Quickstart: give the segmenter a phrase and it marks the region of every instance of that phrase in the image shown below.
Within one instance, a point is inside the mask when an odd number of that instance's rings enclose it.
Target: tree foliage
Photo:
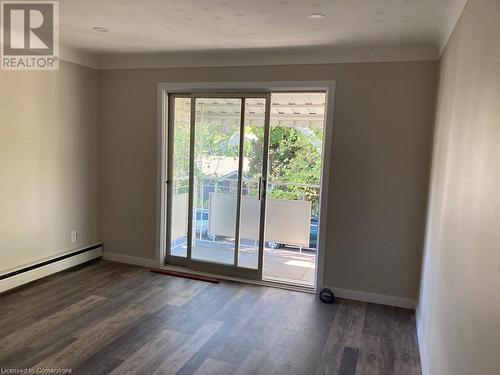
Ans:
[[[269,147],[268,187],[268,196],[280,199],[300,200],[304,199],[312,202],[313,210],[313,215],[317,215],[319,200],[319,190],[321,171],[321,152],[323,137],[321,129],[311,128],[299,128],[280,126],[272,126],[270,130]],[[209,156],[228,157],[238,157],[239,149],[239,126],[234,122],[207,123],[197,123],[195,142],[195,176],[202,176],[199,161]],[[264,130],[262,125],[251,124],[245,127],[245,137],[244,154],[249,162],[245,177],[250,180],[249,185],[257,186],[257,182],[262,172],[262,164],[264,137]],[[175,123],[174,136],[174,178],[187,178],[189,171],[189,123],[180,121]],[[250,190],[250,194],[255,195],[256,191]]]
[[[270,130],[269,144],[268,193],[270,197],[281,199],[300,200],[304,199],[312,202],[314,214],[318,208],[318,199],[321,171],[321,157],[322,135],[321,129],[295,128],[280,126],[273,126]],[[251,132],[257,136],[255,151],[262,156],[263,135],[263,127],[251,127]],[[250,175],[259,175],[261,168],[261,159],[250,158]]]

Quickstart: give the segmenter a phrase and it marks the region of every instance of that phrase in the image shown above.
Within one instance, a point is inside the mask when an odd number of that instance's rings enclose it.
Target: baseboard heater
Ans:
[[[18,287],[22,285],[50,275],[64,270],[89,261],[98,258],[102,257],[102,244],[96,244],[84,248],[66,253],[22,268],[7,272],[7,273],[0,275],[0,293]]]

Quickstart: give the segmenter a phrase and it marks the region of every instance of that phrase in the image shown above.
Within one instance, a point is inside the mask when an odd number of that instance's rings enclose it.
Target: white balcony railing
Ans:
[[[317,249],[319,195],[320,189],[319,185],[271,181],[267,189],[268,204],[266,224],[266,238],[271,246],[290,245],[301,248],[306,247],[312,249]],[[231,206],[235,206],[238,180],[234,178],[214,177],[195,177],[194,198],[197,217],[193,220],[195,236],[200,240],[207,237],[213,240],[216,235],[224,236],[232,231],[235,220],[235,209]],[[258,196],[258,181],[243,178],[242,190],[243,196],[242,203],[246,206],[241,215],[247,215],[246,219],[242,216],[246,224],[242,229],[247,231],[246,236],[242,233],[243,238],[255,238],[256,209],[252,207],[257,205],[256,197]],[[188,177],[174,179],[173,193],[178,199],[182,199],[182,206],[187,206],[187,195],[189,191]],[[186,232],[183,226],[178,228],[179,235]],[[291,232],[289,227],[295,223],[296,230]],[[288,218],[287,222],[283,218]]]

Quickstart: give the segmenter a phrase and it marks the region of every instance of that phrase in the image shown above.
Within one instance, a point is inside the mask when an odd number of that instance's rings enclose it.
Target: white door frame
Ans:
[[[156,266],[163,267],[166,254],[166,231],[167,203],[166,174],[168,149],[167,151],[168,101],[168,94],[195,93],[225,93],[236,92],[253,93],[307,91],[324,91],[326,95],[326,105],[321,182],[318,251],[316,262],[315,286],[317,291],[324,286],[324,263],[326,247],[327,217],[333,134],[333,126],[336,82],[329,80],[325,81],[310,81],[234,82],[161,82],[157,84],[158,97],[158,126],[157,149],[157,191]]]

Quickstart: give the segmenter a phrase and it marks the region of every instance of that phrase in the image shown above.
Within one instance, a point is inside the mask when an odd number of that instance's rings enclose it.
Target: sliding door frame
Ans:
[[[320,201],[318,252],[316,263],[316,271],[314,283],[316,291],[324,286],[324,270],[326,243],[328,198],[332,153],[334,106],[335,98],[335,81],[284,81],[280,82],[210,82],[192,83],[166,82],[158,83],[157,89],[158,95],[158,132],[157,155],[157,206],[156,251],[156,266],[165,267],[167,259],[167,241],[168,205],[167,182],[169,134],[168,125],[170,105],[169,100],[169,94],[177,94],[188,97],[195,93],[204,97],[227,96],[236,92],[246,97],[265,94],[269,99],[271,93],[288,92],[326,92],[326,107],[324,129],[324,138],[322,154],[321,192]],[[255,278],[253,271],[245,275],[245,268],[238,268],[236,273],[232,275],[244,278]],[[216,273],[220,270],[218,263],[214,269],[205,263],[202,271]],[[264,235],[263,220],[261,220],[260,245],[264,246]],[[259,268],[262,272],[263,256],[263,251],[259,251]],[[266,107],[271,105],[270,100],[266,100]],[[270,110],[266,110],[266,116],[270,116]],[[265,207],[265,198],[260,205]],[[267,160],[266,163],[266,172],[265,177],[267,177]],[[196,265],[192,268],[196,270]]]
[[[238,266],[240,245],[239,241],[240,233],[242,188],[244,136],[245,122],[245,100],[251,98],[266,99],[266,109],[270,108],[270,94],[238,93],[191,93],[191,103],[190,128],[190,157],[188,215],[187,252],[186,261],[186,265],[189,269],[240,277],[257,280],[262,279],[262,264],[260,260],[264,251],[264,242],[259,242],[259,247],[258,251],[259,257],[258,267],[255,269]],[[214,262],[207,260],[193,259],[192,254],[193,237],[194,189],[194,175],[196,124],[196,100],[201,98],[210,99],[215,98],[240,99],[240,117],[239,132],[240,142],[238,156],[238,190],[236,195],[237,203],[236,208],[235,243],[233,264],[225,264]],[[264,127],[265,129],[264,143],[268,140],[270,126],[269,121],[270,117],[266,114]],[[264,227],[265,211],[261,209],[260,214],[260,228]],[[264,149],[263,161],[267,158],[268,150]],[[267,173],[267,169],[263,168],[262,173],[264,177]],[[166,247],[168,255],[169,244],[167,242]],[[265,201],[263,206],[261,201],[261,207],[265,207]]]

